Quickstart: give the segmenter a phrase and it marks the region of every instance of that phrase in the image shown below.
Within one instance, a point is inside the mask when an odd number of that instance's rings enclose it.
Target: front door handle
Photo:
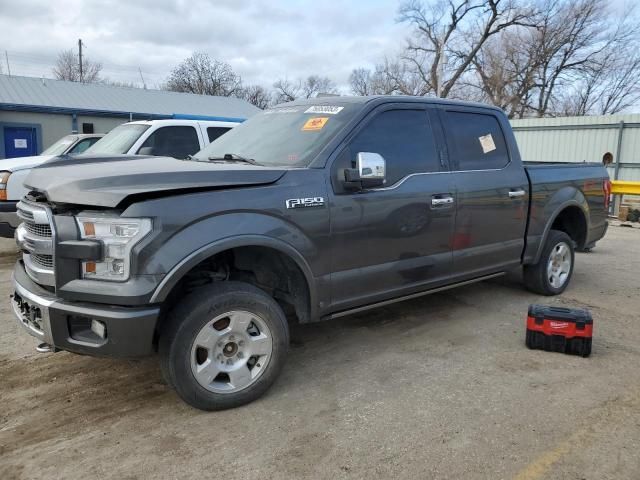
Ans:
[[[515,190],[511,190],[508,194],[510,198],[518,198],[526,195],[526,191],[523,189],[519,189]]]
[[[454,203],[454,198],[451,196],[442,196],[438,197],[433,197],[431,201],[431,205],[434,207],[445,205],[449,205]]]

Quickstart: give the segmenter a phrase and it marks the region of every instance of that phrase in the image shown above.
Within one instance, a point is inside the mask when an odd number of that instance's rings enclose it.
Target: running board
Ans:
[[[431,294],[486,280],[505,275],[506,272],[500,272],[452,284],[424,291],[387,300],[343,311],[326,316],[325,319],[334,319],[353,314],[384,306],[403,301],[417,298]]]

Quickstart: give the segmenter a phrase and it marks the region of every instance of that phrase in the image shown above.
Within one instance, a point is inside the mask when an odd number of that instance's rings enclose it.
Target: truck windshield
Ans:
[[[117,127],[112,130],[84,152],[86,154],[125,154],[138,139],[150,126],[142,124],[124,124]]]
[[[41,155],[51,155],[53,156],[60,155],[66,152],[76,139],[75,135],[68,135],[63,137],[57,141],[45,150],[43,151]]]
[[[253,159],[258,165],[275,166],[306,167],[327,143],[353,116],[359,105],[334,103],[330,105],[298,105],[278,107],[261,112],[217,139],[208,146],[194,155],[192,159],[201,161],[225,159],[225,155],[240,158]]]

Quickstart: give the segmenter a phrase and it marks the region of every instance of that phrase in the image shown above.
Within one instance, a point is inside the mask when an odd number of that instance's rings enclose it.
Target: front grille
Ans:
[[[52,238],[52,233],[50,225],[37,224],[25,221],[24,224],[26,230],[30,233],[40,237],[47,238]]]
[[[17,208],[17,212],[19,217],[20,217],[24,220],[29,220],[33,221],[34,217],[32,212],[29,210],[22,208],[21,209],[20,203]]]
[[[17,215],[23,222],[17,227],[16,236],[18,244],[24,252],[23,259],[26,272],[36,283],[47,286],[55,286],[54,266],[55,262],[53,254],[54,239],[53,230],[50,220],[51,216],[49,208],[45,205],[38,203],[38,204],[23,200],[17,204]]]
[[[49,269],[53,269],[53,256],[51,255],[31,254],[30,257],[33,263],[41,267]]]

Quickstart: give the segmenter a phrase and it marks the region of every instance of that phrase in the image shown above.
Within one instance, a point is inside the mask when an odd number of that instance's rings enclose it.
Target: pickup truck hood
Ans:
[[[53,158],[53,155],[41,155],[39,156],[19,157],[7,159],[3,159],[0,165],[0,171],[6,171],[15,172],[20,170],[32,168],[37,166]]]
[[[115,207],[129,196],[138,194],[170,192],[180,190],[235,187],[268,184],[275,182],[283,176],[286,170],[248,165],[239,163],[217,163],[181,160],[165,157],[137,156],[132,155],[110,156],[81,156],[72,157],[60,157],[33,169],[25,179],[24,184],[28,189],[43,192],[51,202],[104,207]]]

